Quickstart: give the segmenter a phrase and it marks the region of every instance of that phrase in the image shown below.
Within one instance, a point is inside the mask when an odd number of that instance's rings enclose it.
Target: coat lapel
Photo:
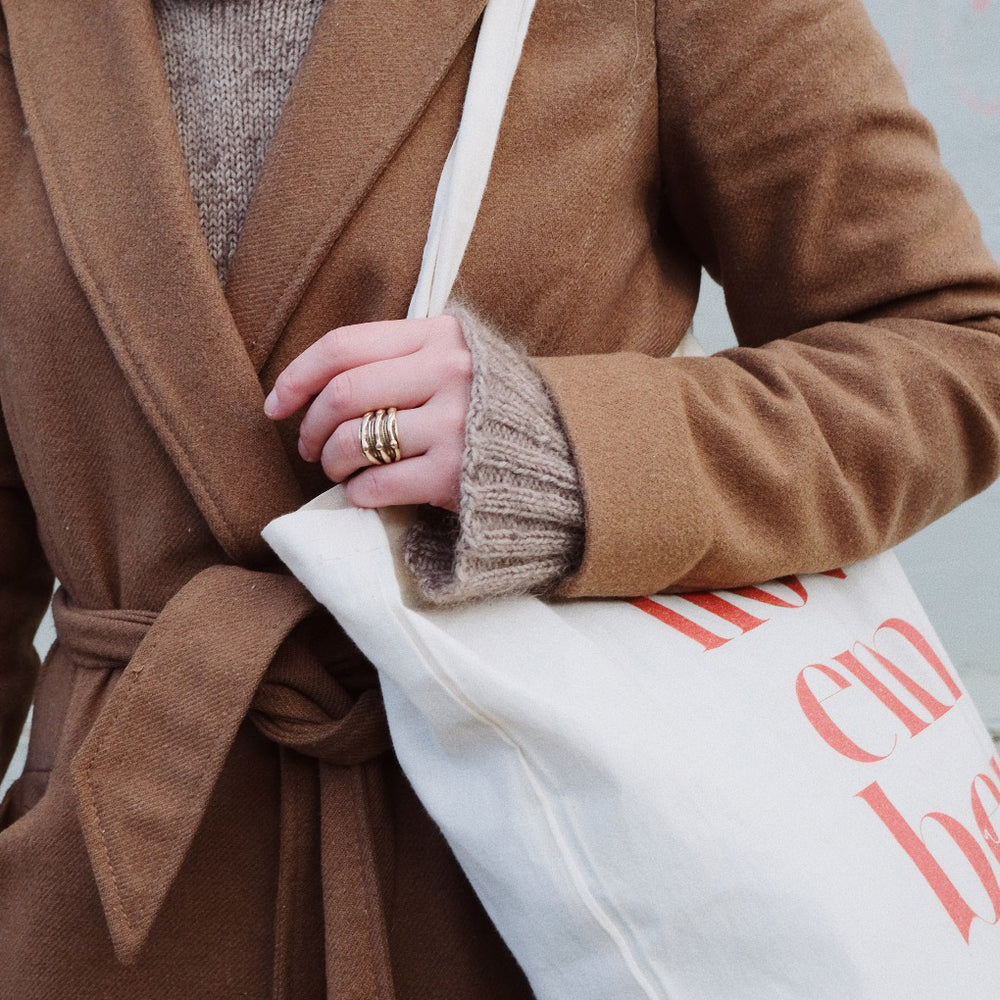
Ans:
[[[242,233],[227,291],[233,313],[258,370],[263,366],[318,266],[433,97],[485,7],[485,0],[436,0],[432,3],[416,3],[411,0],[327,0],[258,182]]]
[[[142,0],[4,0],[14,69],[27,121],[64,248],[118,362],[150,421],[222,546],[233,560],[253,565],[268,556],[258,531],[269,519],[300,504],[300,490],[274,427],[263,417],[261,387],[220,286],[201,231],[177,134],[151,8]]]
[[[225,297],[202,235],[175,124],[152,11],[147,0],[4,0],[12,58],[24,110],[64,248],[125,376],[217,538],[233,559],[251,565],[269,557],[258,533],[266,521],[300,504],[302,496],[278,436],[263,414],[258,375],[318,266],[434,95],[485,7],[485,0],[438,0],[430,5],[403,0],[328,0],[259,179]],[[247,503],[246,481],[253,480],[255,503]]]

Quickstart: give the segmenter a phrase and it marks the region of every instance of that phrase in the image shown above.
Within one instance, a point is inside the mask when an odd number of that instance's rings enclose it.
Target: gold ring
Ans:
[[[389,463],[397,462],[402,458],[399,441],[397,415],[396,407],[389,407],[385,411],[381,421],[377,423],[377,439],[379,454]]]
[[[368,411],[363,415],[359,433],[361,450],[367,461],[371,464],[383,464],[375,446],[372,431],[376,415],[375,411]]]
[[[359,432],[360,444],[363,455],[370,464],[376,465],[389,464],[399,461],[402,457],[398,434],[397,411],[393,406],[389,408],[366,412],[362,418]]]

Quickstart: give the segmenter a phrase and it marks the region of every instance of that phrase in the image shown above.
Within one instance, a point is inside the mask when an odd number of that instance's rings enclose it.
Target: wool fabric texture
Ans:
[[[408,564],[426,598],[437,603],[514,593],[543,592],[572,569],[583,531],[583,509],[578,480],[554,404],[524,354],[509,346],[468,310],[456,309],[473,356],[472,406],[467,420],[459,518],[427,508],[415,528],[408,549]],[[271,4],[256,0],[156,0],[154,7],[171,97],[203,230],[223,284],[235,254],[240,230],[259,170],[323,0],[284,0]]]
[[[583,504],[574,463],[559,417],[542,380],[523,352],[493,331],[466,306],[452,304],[448,311],[458,318],[472,352],[475,375],[466,427],[459,514],[428,508],[407,535],[406,562],[428,600],[441,604],[506,594],[543,593],[572,571],[581,551],[584,528]]]
[[[324,0],[155,0],[153,5],[174,111],[204,234],[223,283],[228,275],[252,191],[302,58],[307,47]]]
[[[38,678],[27,772],[0,805],[0,1000],[198,998],[211,983],[251,1000],[357,995],[522,1000],[531,993],[379,735],[374,672],[278,568],[259,531],[328,486],[322,471],[298,458],[296,426],[266,420],[262,401],[285,366],[330,327],[405,316],[421,260],[437,180],[459,123],[482,0],[337,0],[323,9],[259,174],[223,291],[198,219],[148,0],[86,0],[49,4],[4,0],[0,25],[0,530],[0,752],[7,756],[27,712],[38,664],[29,639],[50,598],[53,571],[66,591],[58,642]],[[556,403],[581,479],[587,528],[581,562],[558,593],[609,596],[734,586],[846,564],[896,543],[993,481],[1000,464],[1000,271],[859,0],[609,0],[599,3],[537,4],[483,202],[454,293],[492,328],[517,333]],[[702,265],[723,282],[740,348],[712,358],[670,358],[691,322]],[[361,882],[370,915],[344,918]]]

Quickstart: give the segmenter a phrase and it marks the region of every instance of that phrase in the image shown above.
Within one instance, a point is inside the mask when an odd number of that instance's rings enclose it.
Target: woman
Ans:
[[[456,127],[483,0],[372,4],[333,0],[308,24],[308,5],[247,5],[236,32],[267,28],[271,57],[309,45],[257,181],[232,261],[206,213],[174,58],[177,4],[106,0],[48,6],[5,0],[0,65],[0,399],[4,405],[2,750],[9,755],[35,680],[30,640],[56,574],[59,641],[40,678],[28,770],[6,801],[0,852],[0,996],[516,997],[530,994],[389,754],[372,671],[269,556],[258,534],[264,523],[365,463],[350,453],[364,411],[398,405],[402,460],[354,479],[357,502],[460,501],[460,522],[430,517],[410,550],[416,571],[447,598],[526,586],[575,596],[731,585],[835,566],[888,547],[986,485],[998,472],[1000,275],[860,6],[852,1],[538,3],[477,228],[459,280],[466,312],[417,327],[381,325],[406,313],[439,172]],[[722,279],[742,349],[707,360],[668,360],[691,319],[702,263]],[[507,531],[509,498],[549,496],[548,480],[533,473],[540,455],[553,456],[561,501],[538,516],[543,554],[523,569],[523,545],[483,548]],[[419,396],[450,396],[447,434],[411,415],[414,364],[429,377]],[[425,447],[450,454],[407,494],[393,493]],[[470,376],[459,327],[475,355],[468,442],[457,446]],[[334,360],[308,348],[327,331],[379,323],[332,338]],[[495,331],[519,337],[536,359],[527,367]],[[322,386],[347,373],[348,389],[327,407]],[[318,393],[303,434],[290,416]],[[353,374],[392,360],[389,377]],[[395,477],[369,494],[373,472]],[[440,349],[454,378],[438,378]]]

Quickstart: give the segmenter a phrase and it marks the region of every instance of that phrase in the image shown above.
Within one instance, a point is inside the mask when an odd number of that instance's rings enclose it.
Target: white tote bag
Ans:
[[[735,591],[637,599],[552,602],[521,598],[429,611],[416,600],[400,557],[407,512],[348,509],[339,488],[266,527],[265,538],[379,669],[397,756],[541,1000],[990,1000],[1000,995],[1000,766],[984,727],[892,554],[832,574],[796,577]],[[491,0],[484,19],[459,135],[443,173],[411,316],[438,313],[446,301],[475,220],[506,98],[530,17],[531,4]]]

